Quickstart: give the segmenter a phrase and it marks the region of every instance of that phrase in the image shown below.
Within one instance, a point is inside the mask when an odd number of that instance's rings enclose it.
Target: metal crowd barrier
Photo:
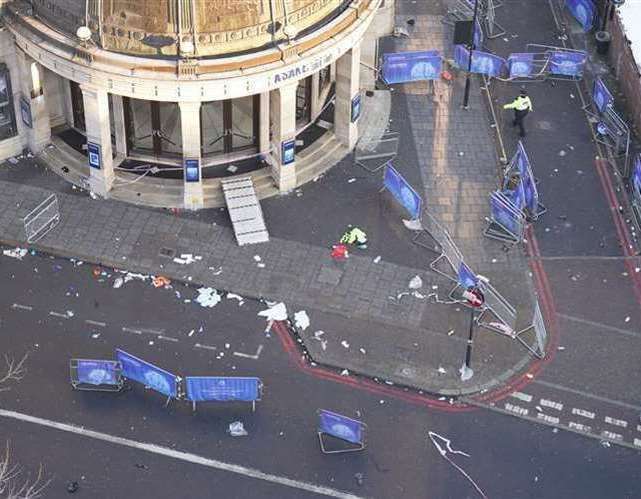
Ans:
[[[358,140],[354,153],[354,164],[360,166],[370,173],[376,173],[386,166],[388,162],[393,160],[397,156],[399,140],[400,136],[398,132],[386,132],[379,139],[373,140]]]

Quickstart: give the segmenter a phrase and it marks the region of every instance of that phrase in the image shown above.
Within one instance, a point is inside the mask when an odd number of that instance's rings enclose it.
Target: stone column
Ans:
[[[183,168],[189,160],[198,160],[198,180],[187,181],[187,170],[184,171],[184,208],[192,210],[196,210],[204,208],[204,197],[202,180],[201,131],[200,111],[201,103],[195,102],[181,101],[179,103],[181,123],[181,128],[183,152]]]
[[[124,111],[123,98],[121,95],[111,94],[115,136],[115,149],[116,155],[120,163],[127,156],[127,142]]]
[[[51,131],[49,113],[43,89],[44,81],[44,68],[21,50],[17,50],[17,56],[20,69],[20,87],[23,99],[29,104],[31,117],[31,127],[25,126],[27,133],[27,144],[29,148],[33,153],[37,153],[43,150],[45,146],[51,142]],[[21,120],[21,109],[17,109],[17,119]]]
[[[295,139],[296,125],[296,89],[299,82],[295,81],[271,92],[271,113],[272,135],[272,175],[281,193],[287,192],[296,187],[296,166],[295,161],[285,165],[283,164],[282,151],[282,143],[290,140]]]
[[[114,169],[111,137],[108,93],[104,90],[99,89],[84,85],[81,85],[83,97],[87,144],[90,175],[89,179],[91,191],[103,197],[107,197],[114,181]],[[95,165],[94,146],[99,149],[100,165]]]
[[[311,117],[312,121],[316,119],[320,111],[322,106],[322,102],[320,100],[320,73],[316,71],[311,77]]]
[[[269,153],[271,145],[270,140],[270,92],[262,92],[260,96],[259,123],[259,135],[258,139],[259,153],[265,158]]]
[[[351,149],[354,147],[358,138],[358,132],[357,123],[351,121],[351,117],[352,99],[359,93],[360,55],[360,43],[347,52],[336,61],[336,92],[335,115],[335,134],[339,142]]]

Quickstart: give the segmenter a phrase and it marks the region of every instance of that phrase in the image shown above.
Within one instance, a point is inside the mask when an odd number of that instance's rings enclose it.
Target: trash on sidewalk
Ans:
[[[243,423],[240,421],[236,421],[231,423],[230,422],[227,432],[233,437],[243,436],[247,436],[249,434],[248,433],[245,429]]]
[[[332,246],[331,258],[335,260],[346,260],[349,256],[349,252],[347,246],[344,244],[338,244]]]
[[[241,306],[244,304],[244,298],[240,295],[233,293],[227,293],[226,298],[229,299],[235,299],[238,301],[238,305]]]
[[[376,257],[375,257],[373,261],[373,263],[377,264],[381,261],[381,257],[380,255]]]
[[[198,295],[196,301],[203,307],[213,308],[215,306],[221,301],[221,297],[215,289],[208,287],[198,288]]]
[[[303,311],[296,312],[294,315],[295,326],[303,331],[305,330],[309,327],[310,323],[310,320],[305,310],[301,310]]]
[[[341,340],[341,344],[344,348],[348,349],[350,346],[348,342],[344,340],[342,342]]]
[[[162,276],[156,276],[152,278],[152,283],[155,288],[158,288],[168,286],[171,284],[171,280],[166,277]]]
[[[437,370],[439,374],[445,374],[448,372],[441,366],[439,366]]]
[[[121,288],[124,283],[124,279],[121,277],[117,277],[114,281],[112,286],[114,289],[118,289]]]
[[[409,286],[408,284],[409,289],[416,290],[422,288],[423,284],[423,282],[420,276],[416,275],[409,281]]]
[[[3,255],[7,256],[21,260],[27,254],[28,250],[17,247],[16,249],[3,250]]]
[[[265,310],[258,312],[257,316],[265,317],[269,321],[283,321],[288,318],[285,304],[282,302],[275,303],[271,302],[273,303],[268,303],[269,308]]]
[[[200,256],[195,256],[192,254],[181,254],[180,257],[175,257],[173,260],[174,263],[182,264],[184,265],[193,263],[198,260],[200,260],[203,258]]]

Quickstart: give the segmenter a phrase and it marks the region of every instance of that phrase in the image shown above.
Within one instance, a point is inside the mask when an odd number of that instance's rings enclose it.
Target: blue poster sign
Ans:
[[[177,397],[177,377],[174,375],[162,369],[136,357],[120,349],[116,349],[116,358],[121,363],[123,376],[127,378],[138,382],[169,397]]]
[[[382,73],[382,78],[387,84],[402,83],[407,82],[439,79],[442,71],[442,59],[438,51],[415,51],[413,52],[407,52],[384,54],[383,58]]]
[[[88,160],[90,167],[97,169],[101,169],[101,149],[100,145],[92,142],[87,142]]]
[[[22,96],[21,95],[20,102],[21,117],[25,126],[32,129],[32,118],[30,102],[28,101],[26,97]]]
[[[250,402],[260,400],[261,394],[262,384],[259,378],[251,377],[185,377],[186,399],[194,402],[205,401],[245,401]]]
[[[474,288],[478,286],[479,280],[477,276],[473,272],[464,262],[461,262],[457,273],[457,280],[459,285],[465,289]]]
[[[587,56],[585,52],[573,52],[558,50],[549,53],[549,71],[551,74],[579,78],[583,75],[583,71]]]
[[[522,215],[514,209],[510,200],[508,200],[505,196],[498,192],[493,192],[490,199],[491,211],[492,219],[510,233],[516,236],[520,236],[522,227]]]
[[[319,416],[319,424],[318,431],[354,444],[364,444],[365,424],[359,421],[321,408],[318,412]]]
[[[608,107],[612,106],[614,102],[614,98],[609,90],[604,83],[601,78],[596,78],[594,82],[592,94],[592,99],[595,106],[599,113],[605,112]]]
[[[353,123],[357,121],[360,116],[361,112],[361,95],[360,93],[358,94],[352,98],[351,105],[351,122]]]
[[[635,158],[632,173],[632,180],[633,186],[638,196],[641,196],[641,154],[638,154]]]
[[[118,362],[109,360],[93,360],[77,359],[77,379],[79,383],[94,385],[119,385],[119,366]]]
[[[400,205],[404,207],[413,219],[419,219],[421,213],[422,199],[411,186],[392,165],[391,162],[388,162],[385,169],[384,178],[384,186],[394,197]]]
[[[287,165],[293,163],[295,159],[295,139],[290,139],[282,142],[281,147],[281,157],[283,165]]]
[[[500,76],[506,63],[505,59],[490,53],[474,50],[472,53],[472,59],[471,72],[474,73],[484,74],[488,76],[496,77]],[[463,45],[456,45],[454,55],[456,64],[463,70],[467,70],[469,62],[469,50]]]
[[[200,180],[200,176],[199,159],[184,159],[184,173],[186,182],[197,182]]]
[[[568,9],[585,31],[591,30],[594,24],[596,9],[596,7],[593,0],[565,0],[565,3]]]
[[[509,74],[509,78],[519,78],[532,76],[534,69],[534,53],[513,53],[508,56],[507,62]]]

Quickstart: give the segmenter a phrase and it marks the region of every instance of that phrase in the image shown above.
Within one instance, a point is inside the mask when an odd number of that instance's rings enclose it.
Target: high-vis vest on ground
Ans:
[[[532,111],[532,104],[529,96],[518,96],[513,102],[503,105],[504,109],[515,109],[518,111],[523,111],[525,110]]]
[[[364,244],[367,242],[367,238],[366,233],[357,227],[356,227],[345,233],[341,238],[339,242],[346,244]]]

